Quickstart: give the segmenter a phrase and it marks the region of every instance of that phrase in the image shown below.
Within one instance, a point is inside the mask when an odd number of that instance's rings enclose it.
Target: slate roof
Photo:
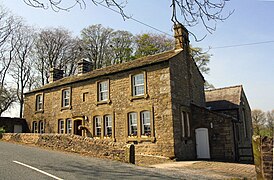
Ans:
[[[206,102],[206,106],[212,110],[217,110],[234,109],[239,107],[241,101],[241,97],[243,89],[242,85],[238,85],[236,86],[226,87],[217,89],[207,90],[205,92]]]
[[[172,50],[154,55],[147,56],[142,58],[139,58],[135,60],[124,63],[119,64],[110,66],[103,68],[94,70],[90,72],[80,75],[75,75],[67,77],[65,77],[61,79],[45,85],[42,87],[29,92],[25,93],[25,95],[56,87],[57,87],[73,83],[83,81],[94,78],[119,72],[133,69],[158,63],[170,60],[172,58],[178,55],[183,50]]]

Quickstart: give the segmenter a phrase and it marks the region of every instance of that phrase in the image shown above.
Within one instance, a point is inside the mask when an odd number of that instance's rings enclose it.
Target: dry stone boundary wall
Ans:
[[[272,180],[273,178],[273,138],[267,137],[253,136],[253,145],[254,159],[257,176],[257,179],[260,180]]]
[[[31,144],[37,146],[48,148],[55,150],[60,150],[70,152],[78,153],[94,157],[112,159],[124,162],[135,163],[131,161],[134,156],[132,153],[132,147],[134,153],[134,147],[125,143],[115,142],[111,139],[110,140],[106,139],[103,140],[80,136],[75,135],[71,135],[63,134],[65,135],[57,134],[44,134],[22,133],[2,133],[2,140],[5,141],[16,142],[26,144]]]

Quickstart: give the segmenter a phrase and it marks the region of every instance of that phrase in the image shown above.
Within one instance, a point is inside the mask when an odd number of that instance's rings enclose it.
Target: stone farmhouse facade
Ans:
[[[80,61],[77,75],[63,78],[62,71],[52,68],[50,83],[42,87],[25,94],[24,117],[33,133],[62,133],[75,134],[93,138],[113,140],[115,142],[135,143],[135,154],[170,157],[182,160],[201,159],[212,159],[230,161],[236,161],[238,151],[234,131],[235,117],[209,110],[206,106],[206,101],[204,89],[204,79],[193,60],[189,54],[189,48],[188,31],[180,24],[174,26],[176,45],[176,49],[132,61],[95,70],[89,71],[89,63],[84,60]]]

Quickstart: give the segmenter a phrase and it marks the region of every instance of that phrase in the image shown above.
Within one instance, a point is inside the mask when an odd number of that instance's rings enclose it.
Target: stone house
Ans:
[[[33,133],[62,133],[75,134],[95,138],[112,140],[118,142],[134,143],[136,154],[160,156],[185,160],[196,159],[213,159],[231,161],[236,161],[235,141],[233,130],[233,117],[206,109],[204,86],[204,79],[193,60],[189,54],[189,46],[188,31],[181,25],[175,25],[174,29],[175,33],[176,49],[121,64],[114,65],[100,69],[89,71],[89,62],[82,60],[78,66],[78,75],[63,78],[62,70],[51,69],[50,83],[42,87],[25,94],[24,117]]]
[[[237,161],[244,161],[253,162],[252,141],[252,136],[253,132],[252,129],[252,125],[251,110],[247,98],[241,85],[237,85],[239,86],[234,86],[217,89],[205,91],[205,95],[206,99],[206,104],[207,108],[213,111],[227,115],[232,117],[235,119],[233,122],[234,139],[235,143],[235,155]]]

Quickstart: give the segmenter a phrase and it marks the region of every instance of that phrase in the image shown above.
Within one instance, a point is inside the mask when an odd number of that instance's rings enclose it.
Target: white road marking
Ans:
[[[55,176],[44,171],[40,170],[37,168],[31,166],[17,161],[13,161],[13,162],[21,165],[29,168],[41,173],[53,178],[57,180],[62,180],[64,179]]]

